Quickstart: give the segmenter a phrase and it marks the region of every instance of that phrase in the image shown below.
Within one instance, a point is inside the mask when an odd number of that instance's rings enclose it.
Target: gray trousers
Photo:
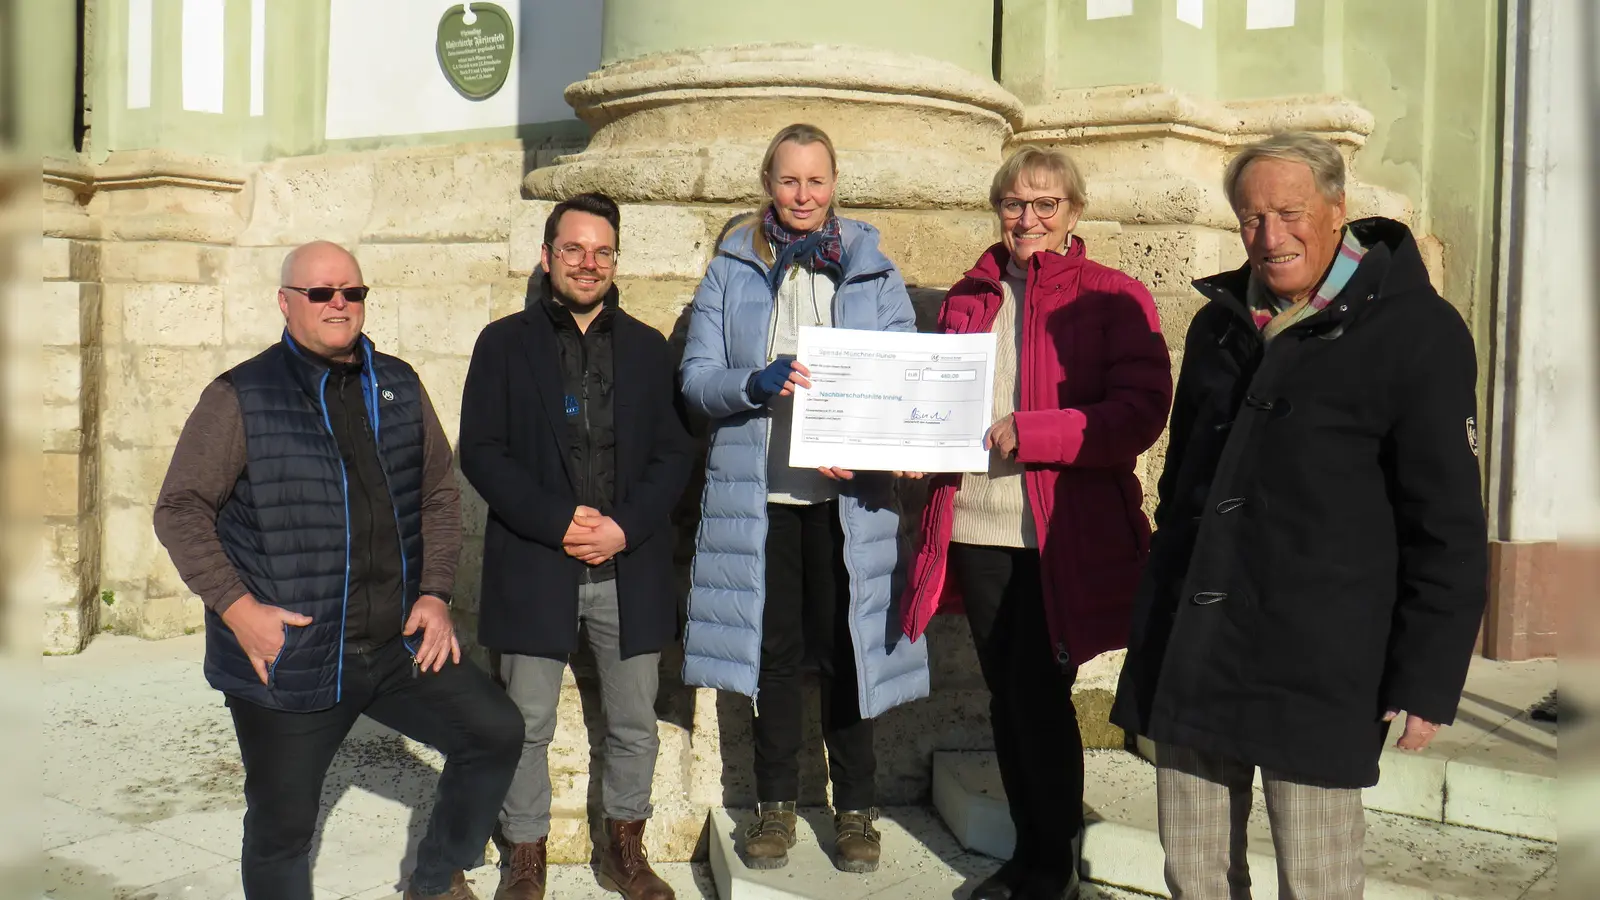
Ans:
[[[659,743],[654,707],[658,685],[659,653],[642,654],[624,660],[620,656],[620,622],[615,580],[579,585],[579,622],[597,663],[607,734],[603,744],[602,801],[605,817],[632,821],[651,817],[650,797]],[[512,843],[532,843],[546,836],[550,827],[551,787],[548,768],[548,748],[555,732],[562,679],[567,663],[547,658],[505,654],[499,669],[508,694],[522,712],[526,729],[520,763],[499,816],[505,838]]]
[[[1246,826],[1252,805],[1254,766],[1163,743],[1157,749],[1159,835],[1165,852],[1165,874],[1172,900],[1249,900],[1251,879],[1246,860]],[[1277,864],[1279,900],[1361,900],[1364,892],[1364,815],[1360,790],[1319,786],[1263,768],[1262,781]]]

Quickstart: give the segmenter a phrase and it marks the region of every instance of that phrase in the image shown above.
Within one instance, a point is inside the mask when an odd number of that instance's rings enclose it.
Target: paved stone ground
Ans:
[[[197,635],[159,642],[102,634],[81,655],[43,659],[43,798],[44,896],[58,900],[243,900],[237,871],[243,815],[242,772],[230,719],[220,695],[206,685],[202,674],[203,638]],[[434,752],[363,718],[332,764],[323,793],[323,822],[314,851],[313,873],[317,900],[377,900],[398,897],[423,830],[441,760]],[[875,877],[858,882],[867,895],[903,887],[900,872],[916,870],[937,899],[962,897],[999,862],[961,851],[930,809],[897,811],[922,824],[916,839],[896,848],[902,858]],[[683,900],[713,900],[718,896],[709,864],[676,863],[656,866]],[[551,898],[616,897],[602,890],[588,866],[552,866]],[[800,878],[837,876],[813,842],[796,852],[811,850],[787,874]],[[469,873],[482,900],[491,898],[499,877],[491,866]],[[1124,892],[1090,889],[1084,899],[1134,897]]]
[[[243,810],[242,773],[230,720],[220,694],[209,688],[202,677],[203,638],[196,636],[153,642],[102,634],[82,655],[43,660],[44,723],[43,809],[44,895],[58,900],[241,900],[238,866]],[[397,896],[420,839],[440,763],[438,754],[363,719],[332,765],[323,794],[324,824],[313,853],[317,900],[375,900]],[[672,864],[658,867],[684,900],[716,897],[708,866]],[[552,871],[552,897],[609,897],[586,866],[559,866]],[[492,867],[470,873],[479,894],[488,900],[499,880]]]

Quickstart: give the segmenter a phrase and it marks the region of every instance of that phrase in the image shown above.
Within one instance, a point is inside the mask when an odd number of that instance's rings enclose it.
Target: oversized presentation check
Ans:
[[[994,334],[948,335],[893,333],[802,326],[799,331],[797,359],[809,368],[812,387],[795,393],[790,455],[791,467],[835,466],[855,470],[900,470],[924,472],[980,472],[988,470],[989,454],[982,444],[992,419]]]

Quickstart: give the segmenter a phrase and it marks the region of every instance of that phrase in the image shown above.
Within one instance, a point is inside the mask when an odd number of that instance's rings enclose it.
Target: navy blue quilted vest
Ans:
[[[310,616],[314,622],[302,628],[287,626],[285,647],[270,668],[269,684],[261,683],[232,633],[217,614],[207,611],[205,674],[210,685],[225,693],[267,707],[291,711],[328,709],[340,700],[345,616],[349,592],[348,474],[331,428],[324,398],[328,373],[285,334],[281,342],[224,375],[236,389],[244,423],[247,465],[218,516],[217,527],[224,551],[256,599]],[[361,337],[363,397],[393,501],[402,547],[403,582],[402,617],[418,596],[422,554],[421,503],[424,440],[420,380],[408,363],[375,351],[366,336]]]

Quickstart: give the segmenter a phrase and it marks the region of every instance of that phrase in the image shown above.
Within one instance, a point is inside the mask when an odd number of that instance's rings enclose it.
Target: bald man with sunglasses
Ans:
[[[242,881],[249,900],[311,900],[310,852],[325,772],[343,740],[361,714],[440,750],[447,759],[406,900],[473,900],[463,873],[480,859],[521,755],[524,725],[518,708],[486,674],[462,657],[449,610],[461,535],[459,492],[452,471],[450,446],[417,373],[403,360],[378,352],[362,332],[368,291],[355,258],[336,243],[316,242],[294,249],[285,260],[277,300],[286,322],[280,342],[209,383],[181,433],[155,509],[155,530],[186,584],[206,605],[206,680],[227,697],[246,774]]]

